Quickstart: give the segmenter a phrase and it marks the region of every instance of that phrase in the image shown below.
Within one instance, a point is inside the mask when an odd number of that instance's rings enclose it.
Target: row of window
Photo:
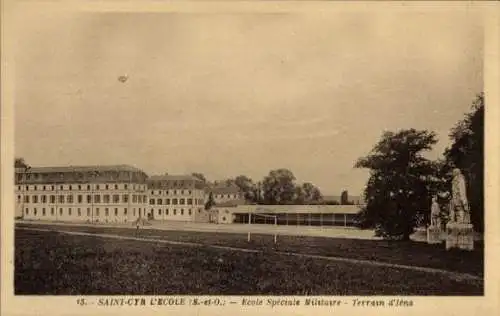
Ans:
[[[84,196],[86,203],[101,203],[101,201],[106,204],[111,203],[121,203],[129,203],[129,199],[130,195],[126,194],[121,195],[121,200],[119,194],[110,195],[108,194],[101,195],[95,194],[92,200],[92,195],[77,195],[76,203],[80,204],[84,202]],[[25,195],[23,199],[24,203],[49,203],[53,204],[56,203],[56,195],[39,195],[31,195],[31,200],[29,195]],[[57,203],[66,203],[71,204],[75,201],[73,195],[57,195]],[[148,197],[144,195],[137,195],[133,194],[135,195],[131,195],[132,199],[132,203],[146,203]],[[22,202],[21,201],[21,195],[18,195],[17,198],[18,203]]]
[[[126,184],[102,185],[96,184],[94,190],[111,190],[109,189],[122,190],[120,189],[128,190],[129,186]],[[25,188],[26,191],[34,190],[35,191],[39,190],[48,191],[56,191],[56,185],[26,185]],[[59,190],[68,190],[70,191],[74,189],[81,190],[85,190],[89,191],[92,190],[91,185],[59,185]],[[165,191],[157,190],[159,191],[152,190],[151,193],[153,195],[161,195],[162,191],[165,195],[177,195],[179,191],[175,190],[171,191],[167,190]],[[214,194],[214,198],[233,198],[235,199],[239,197],[238,194]],[[135,185],[131,185],[133,190],[145,190],[147,186],[143,185]],[[192,190],[179,190],[180,194],[182,195],[186,193],[190,195],[192,194]],[[20,192],[23,187],[19,185],[18,189]]]
[[[179,194],[183,195],[186,194],[190,195],[193,193],[192,190],[155,190],[151,190],[150,193],[152,195],[171,195],[169,194],[175,195]]]
[[[214,198],[233,198],[235,199],[239,197],[239,195],[237,194],[213,194]],[[167,190],[164,191],[160,190],[151,190],[150,193],[152,195],[170,195],[171,191]],[[173,195],[177,195],[178,191],[177,190],[173,190],[172,193]],[[180,190],[180,194],[185,194],[185,192],[184,190]],[[192,190],[188,190],[187,194],[192,194]]]
[[[96,208],[93,215],[90,208],[86,208],[86,216],[89,217],[93,216],[100,217],[100,209]],[[75,213],[72,212],[72,208],[67,208],[67,216],[71,216],[74,214],[78,216],[82,216],[82,212],[81,208],[77,208]],[[138,215],[141,215],[141,210],[143,216],[146,216],[146,209],[142,210],[140,207],[138,210]],[[109,208],[104,208],[104,216],[109,216],[110,212]],[[127,216],[129,211],[125,207],[122,212],[122,216]],[[46,216],[48,215],[45,208],[42,208],[41,216]],[[114,216],[119,216],[119,212],[118,208],[114,208]],[[37,208],[33,208],[33,215],[36,216],[39,214]],[[55,209],[51,207],[50,211],[50,215],[55,216]],[[25,208],[25,215],[29,216],[30,212],[29,208]],[[177,209],[172,209],[172,215],[178,215]],[[61,207],[59,210],[59,216],[63,216],[63,210]],[[179,209],[179,215],[184,215],[184,209]],[[160,217],[162,214],[162,210],[158,208],[157,213]],[[192,209],[188,209],[187,215],[192,215]],[[132,216],[136,216],[136,210],[134,207]],[[169,215],[169,209],[165,209],[165,215]],[[200,208],[197,212],[201,212]]]
[[[128,190],[129,186],[128,184],[118,184],[110,185],[106,184],[102,185],[96,184],[94,190],[108,190],[112,189],[119,190],[121,189]],[[38,190],[43,190],[56,191],[56,185],[26,185],[25,188],[26,191],[33,190],[37,191]],[[92,189],[91,185],[59,185],[59,190],[71,190],[75,189],[80,190],[86,190],[90,191]],[[136,184],[130,186],[134,190],[146,190],[146,185],[134,185]],[[18,185],[19,192],[22,188],[22,186]]]
[[[225,194],[213,194],[214,198],[225,198],[226,196]],[[227,199],[228,198],[234,198],[234,199],[238,198],[238,195],[236,194],[227,194]]]
[[[170,199],[150,199],[150,205],[163,205],[163,201],[165,205],[203,205],[203,199],[194,199],[190,198],[186,199],[182,198],[178,199],[176,198]],[[94,195],[93,203],[102,203],[106,204],[113,203],[117,204],[118,203],[129,203],[129,194],[123,194],[120,200],[120,195],[116,194],[112,195],[104,194],[101,200],[101,195]],[[54,195],[46,196],[48,195],[31,195],[31,199],[27,194],[24,198],[24,203],[49,203],[53,204],[56,203],[56,196]],[[65,204],[63,203],[73,204],[75,200],[73,195],[57,195],[57,203]],[[145,203],[147,200],[146,196],[138,195],[132,195],[132,203]],[[84,202],[84,195],[77,195],[76,203],[80,204]],[[92,195],[85,195],[86,199],[85,198],[86,203],[92,203]],[[19,204],[21,201],[21,195],[17,195],[17,200]]]
[[[162,210],[160,209],[157,210],[157,215],[160,216],[162,215]],[[173,209],[172,215],[178,215],[177,210],[178,209]],[[169,215],[169,209],[165,209],[165,215]],[[184,209],[180,209],[180,215],[184,215]],[[192,210],[190,209],[188,209],[188,215],[192,215]],[[198,212],[201,212],[199,209]]]
[[[171,205],[169,204],[176,205],[202,205],[203,203],[203,199],[194,199],[190,198],[186,199],[182,198],[178,199],[176,198],[168,199],[170,198],[165,199],[161,199],[160,198],[156,199],[150,199],[149,202],[150,205]]]
[[[87,217],[96,216],[100,216],[100,209],[96,208],[93,215],[90,208],[86,208],[86,213]],[[138,215],[141,215],[141,210],[144,217],[146,214],[146,209],[138,208]],[[109,208],[104,208],[104,215],[109,217]],[[76,214],[78,216],[82,216],[82,210],[78,207]],[[46,209],[42,207],[42,217],[47,215]],[[72,216],[72,209],[68,207],[67,211],[68,211],[67,215]],[[51,207],[50,211],[50,215],[55,215],[55,209]],[[114,208],[114,215],[118,217],[118,208]],[[25,210],[25,215],[30,215],[30,211],[28,207]],[[127,208],[124,208],[122,213],[125,217],[127,214]],[[63,210],[61,207],[59,210],[59,216],[63,216]],[[37,208],[33,208],[33,215],[36,216],[37,214]],[[133,210],[133,216],[136,216],[136,207]]]

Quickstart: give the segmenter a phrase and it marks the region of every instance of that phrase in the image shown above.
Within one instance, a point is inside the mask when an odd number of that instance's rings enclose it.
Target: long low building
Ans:
[[[275,224],[280,225],[296,225],[319,226],[355,226],[357,214],[361,211],[363,205],[237,205],[233,206],[216,206],[212,211],[212,218],[215,218],[215,222],[224,224],[233,223]]]

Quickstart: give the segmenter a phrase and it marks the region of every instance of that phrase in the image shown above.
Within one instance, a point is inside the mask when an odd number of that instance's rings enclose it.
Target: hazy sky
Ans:
[[[270,169],[284,167],[292,170],[300,182],[309,181],[319,186],[324,194],[339,194],[343,188],[355,195],[360,193],[367,179],[367,171],[353,169],[354,160],[368,153],[383,131],[404,128],[430,129],[438,133],[440,141],[432,155],[437,158],[448,144],[447,133],[468,109],[476,93],[482,91],[483,30],[478,17],[470,13],[442,11],[430,14],[422,11],[403,14],[369,14],[355,11],[336,14],[291,13],[269,14],[105,13],[56,16],[52,15],[31,15],[28,23],[19,23],[16,55],[15,136],[16,156],[22,156],[33,166],[56,165],[130,164],[141,168],[149,174],[202,172],[211,180],[245,174],[256,180],[262,178]],[[125,74],[129,76],[128,82],[120,83],[116,78]]]

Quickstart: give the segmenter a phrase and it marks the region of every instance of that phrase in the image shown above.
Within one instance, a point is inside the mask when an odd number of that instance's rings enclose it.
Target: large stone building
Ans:
[[[205,197],[205,184],[197,178],[187,175],[169,175],[148,177],[142,170],[126,165],[118,166],[76,166],[62,167],[20,168],[16,169],[15,187],[16,203],[16,216],[28,220],[66,221],[98,223],[123,223],[135,221],[139,219],[152,220],[193,221],[209,222],[209,213],[204,211]]]
[[[205,186],[203,181],[191,175],[165,175],[161,176],[152,176],[147,180],[149,193],[149,219],[161,220],[184,221],[199,221],[203,222],[208,221],[208,216],[204,210],[205,196]]]
[[[15,176],[15,189],[17,213],[25,219],[31,219],[65,221],[106,222],[123,222],[132,221],[145,216],[148,208],[147,176],[142,170],[126,165],[117,166],[82,166],[23,168],[16,169]]]

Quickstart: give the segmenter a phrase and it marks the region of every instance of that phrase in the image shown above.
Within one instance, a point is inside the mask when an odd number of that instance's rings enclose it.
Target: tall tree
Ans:
[[[305,200],[306,203],[309,204],[312,202],[312,197],[314,193],[313,192],[315,188],[313,184],[308,182],[302,184],[302,190],[304,194]]]
[[[307,182],[302,184],[302,190],[304,194],[305,199],[305,203],[310,204],[316,204],[321,202],[322,200],[322,195],[319,189],[311,183]]]
[[[257,204],[261,204],[263,203],[262,190],[262,181],[261,183],[260,181],[256,183],[253,188],[254,201],[253,202]]]
[[[312,192],[311,199],[311,203],[314,204],[319,204],[323,203],[323,196],[319,188],[315,186]]]
[[[278,169],[274,170],[271,170],[269,174],[264,179],[262,185],[264,203],[272,205],[277,204],[292,204],[294,199],[295,193],[295,182],[296,178],[290,170],[286,169]]]
[[[348,191],[344,190],[345,191],[342,191],[340,199],[340,203],[341,205],[345,205],[349,204],[348,197]]]
[[[306,203],[306,196],[302,186],[296,186],[295,188],[294,203],[298,205],[302,205]]]
[[[239,175],[234,179],[234,183],[239,189],[242,192],[244,197],[246,201],[251,202],[255,202],[256,197],[255,194],[255,185],[252,180],[248,177],[244,175]]]
[[[397,132],[385,132],[380,140],[374,147],[369,155],[359,159],[354,167],[370,169],[370,176],[365,189],[365,195],[367,203],[362,213],[363,220],[377,228],[377,233],[386,238],[408,240],[414,229],[421,212],[427,210],[430,204],[431,192],[434,188],[433,177],[436,171],[435,164],[422,156],[423,152],[430,150],[437,141],[435,133],[423,130],[408,129]]]
[[[484,231],[484,122],[485,104],[484,93],[480,93],[476,97],[472,104],[471,111],[465,115],[464,119],[460,120],[452,129],[449,136],[452,141],[452,145],[446,149],[444,154],[446,163],[444,167],[449,170],[454,166],[460,168],[466,178],[468,198],[471,209],[471,220],[477,230]]]

